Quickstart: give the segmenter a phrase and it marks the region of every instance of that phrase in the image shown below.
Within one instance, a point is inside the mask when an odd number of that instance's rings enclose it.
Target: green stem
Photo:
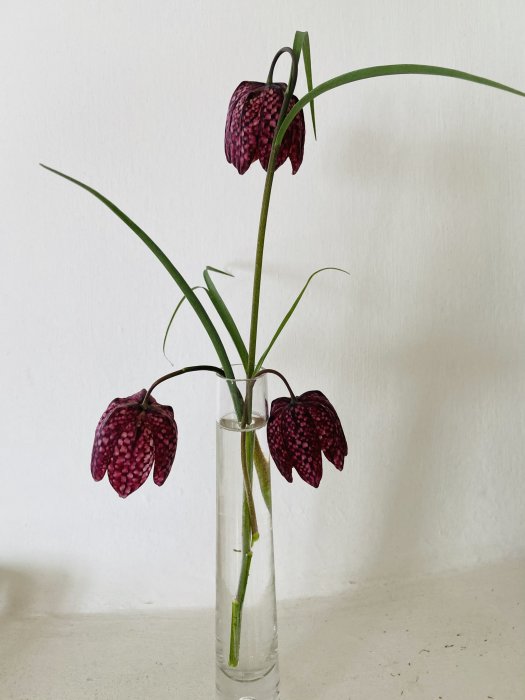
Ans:
[[[261,207],[256,251],[252,297],[252,305],[247,370],[247,376],[251,377],[254,371],[255,363],[260,295],[265,237],[276,159],[279,147],[276,142],[276,136],[282,123],[285,119],[297,79],[298,59],[292,49],[287,47],[278,51],[277,58],[285,52],[292,54],[292,64],[289,82],[284,96],[283,103],[275,131],[266,176]],[[269,77],[273,80],[273,62]]]
[[[247,375],[249,378],[254,371],[257,338],[258,318],[260,299],[260,293],[265,236],[269,205],[274,175],[274,170],[276,153],[272,146],[265,183],[260,218],[256,252],[252,298],[252,306],[247,367]]]
[[[278,152],[275,136],[288,111],[290,100],[296,85],[298,66],[298,58],[292,48],[286,47],[278,52],[272,63],[267,83],[273,82],[273,72],[277,59],[284,53],[290,53],[292,62],[289,82],[284,96],[283,103],[276,127],[268,165],[261,207],[255,260],[249,345],[246,372],[248,378],[253,377],[255,366],[259,307],[265,237],[276,159]],[[246,519],[247,491],[243,503],[243,554],[237,594],[232,603],[232,611],[229,666],[238,666],[240,644],[242,613],[253,553],[250,546],[256,539],[254,531],[250,540],[250,524]],[[244,433],[241,442],[241,458],[243,462],[243,474],[246,470],[253,475],[254,452],[253,447],[253,436],[248,440]],[[249,384],[245,401],[245,416],[251,416],[251,393],[252,389]]]
[[[291,399],[295,401],[295,395],[289,383],[282,373],[276,370],[267,368],[259,371],[255,374],[256,379],[257,378],[269,373],[279,377],[286,387],[290,394]]]
[[[252,531],[248,499],[245,491],[243,497],[242,520],[242,559],[241,568],[236,596],[232,602],[232,614],[230,636],[229,665],[233,667],[237,667],[239,660],[242,616],[242,612],[253,553],[252,545],[255,540]],[[250,480],[253,474],[253,433],[246,431],[241,434],[241,458],[248,466]]]
[[[161,377],[154,382],[147,391],[147,392],[142,403],[143,407],[146,408],[148,400],[152,392],[157,386],[165,381],[187,373],[198,371],[211,371],[225,378],[225,372],[219,367],[208,365],[198,365],[183,368],[169,373]]]
[[[252,533],[252,542],[256,542],[259,538],[259,534],[253,497],[252,483],[253,469],[253,461],[248,459],[246,440],[246,431],[241,432],[241,459],[244,487],[244,498],[246,502],[250,516],[250,525]]]

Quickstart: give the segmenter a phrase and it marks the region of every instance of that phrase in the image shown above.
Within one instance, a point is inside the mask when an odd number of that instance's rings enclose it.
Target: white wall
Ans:
[[[79,0],[2,0],[0,30],[0,175],[1,293],[0,586],[5,604],[28,611],[71,610],[89,611],[212,604],[214,592],[214,377],[186,378],[161,389],[157,397],[175,406],[181,437],[174,470],[163,489],[149,483],[124,502],[104,483],[91,482],[89,463],[94,426],[110,398],[134,392],[170,368],[160,352],[165,325],[180,294],[157,261],[126,228],[90,196],[37,167],[40,160],[98,186],[149,231],[194,284],[206,263],[228,268],[237,278],[219,283],[247,331],[250,276],[264,172],[256,165],[242,178],[223,158],[223,124],[230,94],[241,79],[265,79],[272,55],[300,29],[310,30],[316,83],[352,68],[399,62],[417,62],[457,67],[525,89],[524,47],[525,9],[521,0],[314,2]],[[328,466],[318,492],[297,480],[291,487],[274,472],[278,597],[325,594],[369,578],[426,573],[523,555],[525,270],[525,99],[458,81],[412,76],[369,80],[324,96],[318,102],[319,141],[314,142],[309,123],[304,166],[292,179],[288,163],[277,174],[269,223],[260,338],[267,339],[311,270],[333,264],[350,270],[350,278],[334,273],[317,279],[267,364],[282,369],[298,391],[321,388],[339,410],[351,447],[343,474]],[[182,311],[168,349],[174,365],[216,361],[210,345],[188,308]],[[275,76],[286,80],[285,60]]]

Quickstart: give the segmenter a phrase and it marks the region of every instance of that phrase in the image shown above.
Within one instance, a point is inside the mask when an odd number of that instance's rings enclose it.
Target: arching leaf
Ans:
[[[377,66],[352,71],[333,78],[319,85],[302,97],[287,114],[276,136],[275,145],[280,145],[287,129],[301,109],[320,95],[333,89],[350,83],[369,78],[405,74],[420,74],[449,77],[473,82],[509,92],[524,97],[525,93],[516,89],[494,81],[462,71],[442,67],[416,64],[396,64],[394,65]]]
[[[307,31],[297,31],[294,39],[293,50],[299,59],[302,52],[308,89],[310,92],[313,88],[309,36]],[[313,98],[310,102],[310,108],[314,137],[317,138],[316,127],[314,104]]]
[[[90,186],[76,179],[46,165],[40,164],[45,169],[69,181],[87,191],[94,196],[106,206],[132,230],[146,245],[163,265],[187,298],[205,329],[216,351],[222,366],[227,376],[233,377],[233,369],[221,339],[211,319],[193,290],[182,275],[167,256],[151,238],[129,217],[106,197]],[[237,406],[239,399],[235,399]]]
[[[259,371],[261,368],[265,359],[292,315],[303,296],[313,278],[321,272],[328,270],[333,270],[342,272],[346,274],[350,274],[348,272],[342,269],[334,267],[326,267],[318,270],[311,274],[279,326],[266,349],[261,356],[255,368],[255,372]]]
[[[232,274],[210,266],[206,266],[203,275],[210,298],[215,308],[230,336],[235,346],[240,358],[242,364],[245,370],[247,369],[248,352],[235,322],[230,312],[210,276],[210,272],[213,272],[233,277]]]
[[[183,303],[187,298],[185,294],[180,300],[176,306],[171,316],[165,332],[163,342],[162,349],[163,353],[167,360],[171,363],[171,362],[167,356],[165,351],[168,335],[176,315]],[[198,285],[191,288],[193,292],[198,289],[201,289],[207,292],[209,291],[203,286]]]

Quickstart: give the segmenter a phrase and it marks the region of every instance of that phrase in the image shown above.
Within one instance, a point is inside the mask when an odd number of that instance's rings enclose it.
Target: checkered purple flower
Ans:
[[[322,477],[322,453],[339,470],[343,469],[344,459],[348,452],[347,442],[339,419],[333,406],[320,391],[312,390],[293,398],[278,398],[273,401],[267,426],[267,437],[271,455],[279,471],[291,483],[293,479],[291,470],[295,468],[301,478],[312,486],[318,487]]]
[[[96,429],[91,462],[92,477],[97,481],[101,480],[107,472],[111,485],[122,498],[126,497],[140,487],[146,480],[153,467],[153,480],[158,487],[164,483],[170,472],[176,452],[178,431],[172,408],[158,403],[151,395],[145,408],[142,404],[147,392],[144,389],[129,397],[114,399],[103,414]]]
[[[243,81],[236,89],[229,103],[225,132],[225,150],[227,161],[235,166],[240,174],[244,174],[253,162],[259,160],[263,168],[267,170],[275,130],[282,106],[286,87],[285,83],[272,83],[268,84],[251,81]],[[276,170],[289,157],[292,165],[292,174],[296,173],[302,163],[304,147],[305,131],[304,116],[302,110],[295,118],[285,134],[276,159]],[[297,97],[291,96],[289,110],[298,102]]]

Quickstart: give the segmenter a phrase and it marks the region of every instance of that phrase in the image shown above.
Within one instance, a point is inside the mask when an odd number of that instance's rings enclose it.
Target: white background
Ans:
[[[525,89],[525,10],[521,0],[302,2],[83,0],[0,0],[0,297],[1,301],[0,590],[5,604],[36,612],[166,608],[212,604],[214,595],[214,376],[184,378],[158,391],[158,399],[174,405],[181,440],[172,475],[160,490],[150,481],[128,500],[120,500],[106,481],[95,485],[88,472],[92,439],[99,415],[113,397],[129,395],[171,368],[161,353],[164,328],[180,295],[169,276],[142,243],[93,197],[37,167],[39,160],[89,182],[110,197],[151,234],[194,285],[207,263],[230,270],[237,277],[216,281],[247,334],[250,280],[264,172],[255,164],[243,178],[223,158],[223,129],[229,97],[240,80],[264,80],[273,54],[302,28],[310,31],[315,82],[367,65],[414,62],[456,67]],[[294,178],[288,162],[277,172],[268,228],[260,337],[267,340],[310,272],[327,264],[345,267],[352,276],[329,272],[317,278],[266,364],[282,369],[298,392],[318,387],[333,401],[345,428],[351,451],[342,474],[328,464],[318,492],[296,479],[291,486],[274,472],[274,510],[278,597],[283,598],[343,591],[355,582],[465,568],[524,555],[524,489],[525,99],[487,88],[442,78],[405,76],[368,80],[325,95],[318,102],[318,142],[313,140],[309,119],[304,163]],[[188,306],[181,312],[167,349],[174,366],[215,361],[214,352]],[[275,77],[286,81],[288,67],[284,58]],[[306,91],[302,75],[296,93]],[[283,390],[272,382],[273,397]]]

